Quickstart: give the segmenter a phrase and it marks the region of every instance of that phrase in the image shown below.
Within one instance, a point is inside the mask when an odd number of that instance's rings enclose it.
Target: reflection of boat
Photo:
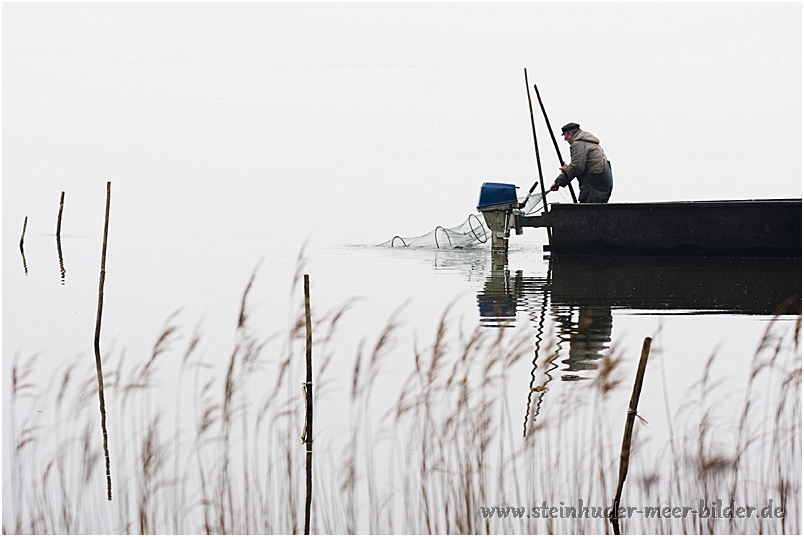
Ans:
[[[780,313],[796,314],[801,308],[801,259],[709,258],[694,258],[558,256],[551,260],[552,279],[549,291],[553,304],[559,304],[639,310],[660,310],[664,312],[703,313],[730,313],[750,315],[771,315],[792,296],[792,300]]]
[[[605,308],[654,311],[690,314],[727,313],[750,315],[796,314],[801,308],[802,276],[801,259],[725,258],[682,258],[615,256],[557,256],[550,260],[550,277],[522,275],[521,270],[511,277],[508,270],[492,270],[478,296],[481,317],[488,321],[498,310],[504,318],[514,319],[517,309],[526,310],[529,296],[538,298],[538,302],[549,301],[552,307]]]
[[[552,298],[552,288],[556,283],[549,278],[541,277],[525,277],[520,270],[512,275],[509,271],[498,267],[491,272],[477,298],[480,320],[484,326],[494,327],[499,326],[511,327],[515,325],[518,310],[526,311],[531,321],[538,328],[537,339],[541,338],[544,329],[545,317],[548,311],[558,333],[559,346],[569,345],[569,358],[563,361],[566,367],[562,372],[576,373],[596,369],[596,362],[608,348],[613,324],[611,308],[604,305],[583,306],[577,302],[560,302]],[[566,379],[583,377],[571,374],[561,377]]]
[[[557,254],[598,254],[619,255],[628,254],[682,256],[802,257],[802,199],[797,199],[773,200],[584,204],[553,204],[546,215],[518,217],[517,227],[550,227],[552,234],[551,252]]]
[[[619,256],[558,256],[551,259],[548,276],[524,276],[521,270],[512,275],[505,265],[494,266],[477,296],[480,318],[485,326],[514,325],[518,312],[526,312],[532,323],[544,326],[544,317],[548,310],[558,333],[559,344],[569,344],[565,373],[576,373],[596,368],[596,363],[608,348],[613,326],[612,310],[631,310],[669,314],[726,314],[752,315],[799,314],[802,305],[801,259],[725,258],[683,258]]]
[[[491,273],[484,283],[484,290],[477,295],[477,300],[480,319],[484,326],[512,326],[516,319],[517,306],[523,296],[522,281],[522,271],[517,271],[512,279],[511,275],[506,266],[493,263]]]
[[[727,314],[750,315],[798,314],[801,310],[801,259],[636,257],[632,256],[557,256],[551,258],[547,276],[524,276],[521,270],[511,273],[503,263],[492,263],[492,269],[477,296],[480,319],[485,326],[514,325],[518,313],[525,313],[536,330],[536,343],[524,431],[537,415],[560,354],[561,380],[568,381],[588,378],[586,371],[596,369],[599,360],[609,348],[613,326],[613,310],[631,310],[669,314]],[[557,347],[547,356],[539,356],[548,314],[557,331]]]

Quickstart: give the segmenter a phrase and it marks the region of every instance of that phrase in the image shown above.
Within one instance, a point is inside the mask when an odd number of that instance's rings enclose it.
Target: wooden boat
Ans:
[[[517,227],[550,227],[552,243],[544,248],[554,254],[581,255],[724,256],[802,258],[802,199],[766,200],[585,204],[551,204],[546,214],[535,216],[517,216]]]

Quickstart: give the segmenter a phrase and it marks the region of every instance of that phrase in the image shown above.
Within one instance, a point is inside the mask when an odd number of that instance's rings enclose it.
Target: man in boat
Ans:
[[[562,133],[565,140],[570,144],[571,152],[571,162],[560,167],[561,173],[550,187],[550,191],[557,191],[559,186],[567,186],[573,178],[577,178],[580,186],[579,202],[584,203],[608,203],[613,187],[613,177],[610,163],[599,143],[599,139],[590,133],[580,129],[580,125],[576,123],[569,123],[562,127]]]

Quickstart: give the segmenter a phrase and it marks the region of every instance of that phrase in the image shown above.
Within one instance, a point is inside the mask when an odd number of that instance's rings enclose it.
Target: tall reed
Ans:
[[[533,361],[532,335],[525,330],[465,328],[449,306],[439,320],[432,341],[424,344],[405,336],[404,308],[400,308],[377,334],[364,336],[348,373],[332,368],[344,359],[337,335],[355,302],[351,301],[322,314],[312,310],[315,352],[316,414],[336,406],[343,418],[337,427],[317,421],[311,533],[608,533],[607,517],[553,518],[483,516],[480,507],[554,507],[609,505],[617,487],[619,451],[624,412],[604,409],[626,407],[634,360],[614,343],[599,363],[594,380],[574,391],[550,391],[562,345],[548,329],[539,349],[524,438],[520,410],[510,408],[511,371],[521,360]],[[264,335],[253,322],[252,296],[256,270],[243,290],[232,349],[221,368],[204,351],[201,324],[185,334],[179,310],[168,318],[149,355],[139,359],[111,349],[103,356],[115,493],[113,502],[106,502],[102,450],[94,438],[94,364],[84,356],[73,357],[39,382],[39,356],[15,360],[11,372],[6,429],[10,474],[4,474],[3,531],[10,533],[302,533],[304,523],[305,477],[304,419],[305,317],[299,286],[304,265],[301,257],[291,287],[294,299],[287,334]],[[684,519],[635,517],[619,520],[623,533],[801,533],[801,358],[800,318],[794,323],[773,321],[755,351],[742,406],[725,418],[717,406],[730,395],[716,373],[722,357],[713,352],[703,377],[675,413],[671,408],[671,441],[660,453],[651,452],[639,422],[635,426],[630,469],[622,494],[622,505],[693,506],[723,498],[761,506],[770,498],[785,510],[785,518],[731,520],[690,516]],[[385,378],[408,352],[407,377]],[[656,345],[659,363],[673,351]]]

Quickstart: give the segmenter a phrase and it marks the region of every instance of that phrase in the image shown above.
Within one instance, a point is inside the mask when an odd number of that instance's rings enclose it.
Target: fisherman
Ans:
[[[568,123],[562,127],[562,133],[565,140],[570,144],[571,156],[571,162],[560,167],[561,173],[550,187],[549,191],[557,191],[559,186],[568,186],[573,178],[577,178],[580,186],[579,202],[584,203],[607,203],[611,195],[613,184],[613,178],[611,165],[599,143],[599,139],[590,133],[580,129],[580,125],[576,123]]]

